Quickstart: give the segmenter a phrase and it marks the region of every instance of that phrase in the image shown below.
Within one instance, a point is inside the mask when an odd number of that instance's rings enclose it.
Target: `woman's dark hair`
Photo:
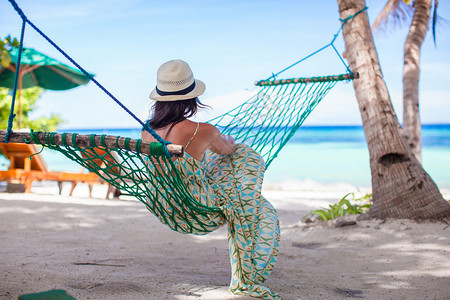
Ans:
[[[194,116],[197,112],[199,108],[209,107],[208,105],[202,104],[197,97],[191,99],[175,101],[156,101],[152,108],[153,113],[149,120],[147,121],[150,127],[155,130],[166,127],[171,124],[167,134],[168,135],[173,126],[182,121],[190,117]]]

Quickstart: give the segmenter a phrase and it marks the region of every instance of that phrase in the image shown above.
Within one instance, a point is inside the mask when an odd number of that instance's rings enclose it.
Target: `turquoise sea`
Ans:
[[[279,181],[292,179],[301,180],[311,180],[323,183],[330,183],[343,182],[362,187],[369,187],[371,183],[369,159],[369,155],[362,126],[305,126],[299,130],[270,167],[266,174],[266,180],[273,181]],[[450,125],[424,125],[422,129],[422,162],[425,169],[431,176],[440,188],[450,188]]]
[[[358,126],[304,126],[296,133],[267,170],[265,180],[271,182],[301,181],[310,180],[321,183],[347,183],[362,187],[369,187],[371,183],[370,178],[369,156],[362,127]],[[444,125],[424,125],[422,130],[423,148],[423,166],[440,188],[450,189],[450,124]],[[59,153],[46,149],[43,154],[49,169],[57,171],[78,171],[80,167],[63,156]],[[117,135],[135,138],[140,138],[140,129],[132,129],[69,129],[64,130],[68,132],[76,132],[82,134],[88,134],[92,133]],[[7,162],[2,161],[2,169],[7,168]]]

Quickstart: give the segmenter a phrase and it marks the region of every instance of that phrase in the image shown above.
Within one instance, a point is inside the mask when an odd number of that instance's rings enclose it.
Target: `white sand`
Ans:
[[[82,185],[76,189],[76,197],[65,196],[70,188],[66,185],[62,196],[57,196],[54,182],[33,186],[33,194],[14,194],[0,193],[0,299],[17,299],[18,295],[54,289],[63,289],[78,299],[255,299],[249,297],[235,296],[227,293],[230,276],[230,269],[225,227],[204,237],[176,233],[164,226],[137,201],[99,199],[107,193],[104,186],[94,186],[95,199],[87,198],[87,187]],[[298,221],[309,211],[336,202],[346,193],[357,191],[354,187],[342,184],[325,186],[307,182],[274,186],[266,183],[264,194],[278,209],[282,228],[282,237],[279,260],[267,284],[274,291],[280,293],[283,299],[450,299],[450,227],[443,223],[415,223],[407,220],[369,221],[358,221],[357,225],[335,228],[324,225],[308,226]],[[445,191],[447,199],[450,191]]]

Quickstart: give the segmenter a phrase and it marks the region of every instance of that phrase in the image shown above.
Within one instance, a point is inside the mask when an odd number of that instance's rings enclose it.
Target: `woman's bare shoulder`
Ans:
[[[220,134],[220,131],[213,125],[206,123],[199,123],[199,131],[200,129],[203,133],[211,135],[215,135]]]

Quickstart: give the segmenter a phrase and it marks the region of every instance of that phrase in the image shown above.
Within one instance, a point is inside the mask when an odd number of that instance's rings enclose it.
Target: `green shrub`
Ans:
[[[42,117],[35,119],[31,119],[29,115],[36,109],[37,102],[44,90],[39,87],[34,87],[22,90],[22,128],[32,128],[37,131],[56,131],[58,126],[64,122],[60,116],[60,115],[52,113],[47,117]],[[9,89],[0,87],[0,126],[1,130],[6,130],[8,123],[12,98],[12,96]],[[13,130],[18,129],[18,115],[15,116],[13,126]],[[15,113],[18,114],[18,103],[16,97]]]
[[[366,213],[370,208],[372,204],[371,202],[372,194],[367,194],[360,198],[355,198],[354,193],[349,193],[344,196],[337,204],[329,205],[328,209],[313,210],[310,214],[318,215],[321,219],[325,221],[334,219],[341,216],[356,214]],[[348,199],[348,198],[351,194],[352,199]],[[355,202],[353,205],[351,201]]]

